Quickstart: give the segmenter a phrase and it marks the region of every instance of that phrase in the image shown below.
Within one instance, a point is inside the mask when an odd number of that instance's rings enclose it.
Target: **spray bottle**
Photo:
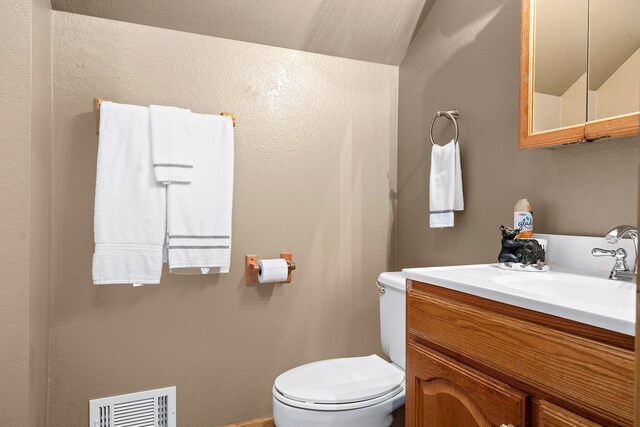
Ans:
[[[520,233],[515,238],[533,238],[533,211],[531,203],[526,199],[519,199],[514,206],[514,229],[521,229]]]

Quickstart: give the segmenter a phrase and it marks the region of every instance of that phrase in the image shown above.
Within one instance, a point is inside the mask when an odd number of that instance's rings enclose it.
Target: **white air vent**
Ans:
[[[89,427],[176,427],[176,387],[159,389],[98,399],[90,400],[90,408]]]

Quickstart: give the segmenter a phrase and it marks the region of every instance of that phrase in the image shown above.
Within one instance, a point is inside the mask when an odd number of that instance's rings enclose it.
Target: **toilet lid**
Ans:
[[[300,366],[281,374],[275,381],[275,388],[287,398],[303,402],[333,404],[348,403],[369,400],[389,393],[394,390],[402,387],[405,375],[403,370],[375,355],[364,357],[345,358],[325,360]]]

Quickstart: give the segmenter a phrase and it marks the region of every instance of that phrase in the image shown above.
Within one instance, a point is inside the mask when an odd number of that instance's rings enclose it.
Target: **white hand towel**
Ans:
[[[229,272],[231,248],[231,236],[234,154],[234,141],[232,120],[228,117],[199,114],[192,114],[192,138],[194,145],[194,166],[192,182],[188,184],[175,183],[167,187],[167,205],[168,259],[170,271],[174,273],[188,274],[225,273]]]
[[[454,211],[462,211],[464,207],[460,160],[459,143],[452,141],[445,146],[433,145],[431,157],[430,188],[430,228],[454,227]]]
[[[174,182],[191,182],[193,170],[193,149],[191,137],[191,110],[165,106],[151,105],[149,109],[154,170],[156,181],[166,184]]]
[[[93,284],[157,284],[160,280],[162,268],[162,253],[165,233],[166,215],[166,187],[155,181],[152,164],[151,143],[149,133],[149,111],[147,107],[119,104],[103,101],[100,108],[100,121],[94,219],[94,229],[95,251],[93,259]]]

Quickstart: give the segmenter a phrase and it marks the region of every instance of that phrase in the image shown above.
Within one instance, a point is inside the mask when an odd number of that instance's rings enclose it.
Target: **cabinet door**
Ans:
[[[407,347],[407,364],[406,425],[418,427],[499,427],[504,426],[525,427],[527,415],[526,401],[527,397],[524,393],[428,348],[410,341]]]
[[[534,427],[601,427],[601,425],[588,420],[576,414],[545,401],[541,400],[534,403],[534,421],[533,423]]]

